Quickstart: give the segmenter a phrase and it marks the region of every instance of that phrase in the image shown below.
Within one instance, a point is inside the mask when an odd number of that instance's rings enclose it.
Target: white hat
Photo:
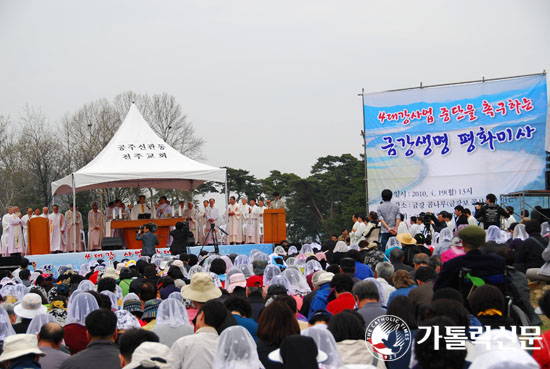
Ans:
[[[334,276],[334,274],[330,272],[325,272],[321,274],[320,274],[318,278],[314,284],[315,287],[317,287],[323,284],[331,282]]]
[[[28,334],[19,334],[15,335],[9,336],[4,339],[3,352],[0,356],[0,362],[4,362],[10,360],[30,354],[34,354],[42,356],[46,355],[38,347],[38,341],[36,335]]]
[[[281,355],[280,354],[280,349],[273,350],[275,351],[270,352],[268,356],[269,360],[276,362],[283,363],[283,359]],[[323,351],[318,349],[318,351],[316,359],[318,363],[320,363],[324,362],[328,359],[328,355]]]
[[[130,363],[124,367],[130,369],[140,367],[150,368],[157,367],[161,369],[168,368],[173,368],[170,358],[170,348],[164,344],[153,342],[143,342],[136,348],[132,354]]]
[[[43,313],[47,313],[47,309],[42,303],[42,299],[39,294],[33,293],[27,293],[23,298],[20,304],[19,304],[14,307],[14,311],[18,316],[23,318],[32,319],[36,316]]]
[[[120,277],[119,276],[117,272],[114,268],[109,267],[108,269],[107,267],[101,276],[101,279],[106,278],[111,278],[116,280]]]

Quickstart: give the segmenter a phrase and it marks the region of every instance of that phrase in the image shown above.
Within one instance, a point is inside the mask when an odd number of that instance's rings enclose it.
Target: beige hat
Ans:
[[[200,272],[193,274],[190,285],[184,286],[181,291],[182,297],[191,301],[204,302],[220,297],[222,293],[220,289],[215,287],[212,278],[209,273]]]
[[[331,282],[334,276],[334,274],[330,272],[323,272],[318,278],[316,282],[314,283],[313,283],[315,287],[318,287],[323,284]]]
[[[19,304],[14,307],[14,311],[17,316],[28,319],[32,319],[36,316],[47,312],[47,308],[42,304],[42,300],[41,296],[35,293],[27,293],[23,298],[20,304]]]
[[[106,278],[111,278],[116,280],[120,277],[119,276],[115,269],[111,267],[108,268],[107,267],[101,276],[101,279]]]
[[[415,238],[409,233],[400,233],[402,234],[398,234],[396,237],[399,242],[404,245],[416,245],[417,242]]]
[[[28,334],[18,334],[16,335],[9,336],[4,339],[3,348],[3,352],[0,356],[0,362],[3,362],[17,358],[27,355],[32,354],[43,356],[46,354],[40,350],[38,346],[38,341],[36,335]]]

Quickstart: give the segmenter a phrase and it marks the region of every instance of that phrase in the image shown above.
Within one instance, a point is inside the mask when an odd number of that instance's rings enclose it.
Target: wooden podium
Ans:
[[[35,217],[30,220],[27,227],[29,248],[28,253],[31,255],[46,254],[50,253],[49,221],[47,218]]]
[[[284,209],[266,209],[263,216],[264,226],[264,243],[270,243],[277,244],[286,239],[286,213]]]
[[[149,219],[127,220],[115,220],[111,221],[111,229],[121,229],[123,230],[127,248],[130,249],[142,249],[142,241],[136,240],[136,232],[139,227],[149,223],[153,223],[157,225],[157,230],[155,233],[159,240],[159,244],[156,248],[162,248],[171,246],[168,244],[170,227],[175,225],[178,222],[183,222],[184,218],[165,218],[163,219]]]

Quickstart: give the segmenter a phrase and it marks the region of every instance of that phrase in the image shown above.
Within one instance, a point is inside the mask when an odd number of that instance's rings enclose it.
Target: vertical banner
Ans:
[[[530,76],[481,82],[368,94],[364,94],[365,133],[369,186],[370,205],[379,204],[381,191],[386,188],[391,189],[394,194],[393,201],[397,203],[403,213],[409,216],[428,211],[452,210],[458,204],[473,210],[473,202],[485,199],[485,194],[492,193],[497,195],[521,190],[544,189],[545,145],[547,110],[547,88],[545,75]]]

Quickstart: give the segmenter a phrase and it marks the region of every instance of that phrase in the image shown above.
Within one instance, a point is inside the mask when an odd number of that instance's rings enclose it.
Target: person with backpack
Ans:
[[[482,205],[477,205],[476,210],[474,216],[479,222],[483,224],[483,228],[487,230],[492,224],[500,228],[501,222],[501,217],[507,217],[508,213],[501,207],[496,204],[496,196],[491,193],[486,196],[486,204]]]

